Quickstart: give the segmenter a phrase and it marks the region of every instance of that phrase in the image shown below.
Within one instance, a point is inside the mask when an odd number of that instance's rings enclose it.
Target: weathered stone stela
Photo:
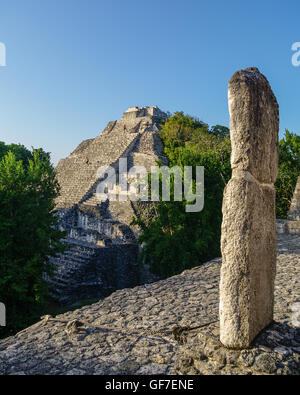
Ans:
[[[232,170],[232,177],[225,190],[223,202],[223,216],[221,246],[223,259],[221,271],[220,292],[220,340],[226,347],[235,348],[244,348],[249,346],[257,334],[273,321],[274,285],[276,266],[276,228],[275,195],[274,183],[277,177],[278,161],[278,142],[279,110],[277,101],[266,78],[261,74],[257,68],[248,68],[235,73],[229,83],[229,103],[232,152],[231,162]]]

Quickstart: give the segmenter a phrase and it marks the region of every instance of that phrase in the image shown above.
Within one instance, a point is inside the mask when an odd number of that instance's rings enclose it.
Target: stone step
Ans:
[[[96,195],[93,195],[93,196],[89,198],[82,203],[80,204],[84,205],[88,205],[97,206],[101,205],[101,200],[100,202]]]
[[[83,262],[90,259],[91,256],[95,254],[94,253],[88,254],[78,251],[79,252],[73,251],[67,251],[64,253],[59,255],[55,258],[52,259],[69,258],[70,258],[75,260],[79,262]]]
[[[74,294],[74,290],[78,287],[78,274],[80,277],[81,268],[87,266],[99,248],[89,243],[83,242],[69,238],[65,238],[63,241],[69,248],[63,253],[58,255],[56,258],[50,257],[49,262],[54,266],[54,276],[46,279],[47,283],[52,287],[51,296],[61,301],[66,297],[68,300],[68,294]],[[100,282],[85,282],[86,286],[96,286]],[[83,283],[80,282],[81,287]]]
[[[79,247],[83,247],[83,248],[88,250],[89,251],[95,251],[99,248],[98,247],[90,243],[73,239],[69,238],[66,238],[62,240],[69,245],[71,249],[76,249]]]
[[[287,222],[288,232],[291,234],[300,234],[300,220],[296,220],[298,221],[289,221]]]
[[[117,125],[107,137],[101,135],[92,140],[87,146],[83,153],[79,153],[78,157],[71,156],[64,160],[60,161],[56,169],[61,187],[61,195],[57,202],[58,206],[62,205],[66,202],[73,203],[78,203],[93,186],[96,180],[97,169],[102,165],[106,166],[115,162],[129,147],[135,139],[137,134],[122,133],[122,138],[120,138],[121,130]]]
[[[58,262],[52,262],[56,275],[58,275],[68,277],[68,276],[73,274],[76,271],[78,271],[78,268],[82,267],[82,265],[74,264],[70,263],[72,262],[56,261]]]
[[[58,266],[68,267],[72,267],[77,268],[81,266],[86,266],[86,265],[90,260],[91,259],[87,259],[84,261],[79,261],[71,257],[63,257],[65,256],[58,258],[53,258],[48,261],[55,266],[60,265]]]
[[[292,221],[294,220],[277,220],[277,233],[280,234],[300,234],[300,220]]]
[[[91,256],[95,254],[86,254],[78,253],[71,251],[73,252],[66,252],[64,255],[65,258],[76,261],[76,262],[83,263],[89,260],[90,260]]]
[[[68,281],[61,278],[56,278],[55,281],[51,278],[47,280],[47,283],[50,285],[54,285],[55,287],[55,289],[60,289],[62,287],[68,286],[71,284]]]

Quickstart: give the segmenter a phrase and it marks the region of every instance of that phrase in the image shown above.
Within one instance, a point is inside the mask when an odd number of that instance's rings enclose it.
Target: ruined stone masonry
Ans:
[[[294,221],[300,221],[300,176],[299,176],[296,187],[294,195],[292,200],[290,209],[288,219]]]
[[[127,110],[119,121],[110,122],[101,134],[94,139],[83,141],[68,158],[61,160],[56,167],[56,172],[61,188],[61,193],[56,203],[56,207],[59,211],[61,227],[68,231],[69,237],[96,244],[100,241],[110,240],[113,244],[135,241],[135,235],[129,226],[134,212],[131,202],[108,201],[102,203],[98,201],[96,194],[96,188],[98,184],[97,171],[100,166],[113,166],[118,176],[119,158],[127,158],[128,169],[134,166],[142,165],[148,170],[155,165],[157,160],[164,160],[162,143],[158,136],[161,120],[166,118],[166,114],[155,107],[134,107]]]
[[[159,159],[163,163],[167,162],[163,155],[163,145],[158,135],[161,121],[167,117],[156,105],[152,107],[133,107],[128,109],[119,121],[110,122],[101,134],[93,139],[83,141],[67,158],[60,161],[56,168],[57,177],[61,188],[61,193],[56,202],[56,207],[59,218],[59,228],[67,232],[66,242],[69,246],[67,252],[59,257],[51,260],[56,269],[56,275],[52,280],[48,279],[54,289],[52,295],[61,302],[68,303],[85,298],[102,297],[107,295],[116,289],[133,286],[145,282],[152,281],[154,277],[138,268],[136,263],[138,250],[136,243],[137,229],[129,224],[136,213],[136,204],[130,201],[117,201],[107,200],[101,203],[96,196],[97,186],[100,180],[97,176],[97,171],[100,166],[110,166],[114,168],[118,179],[119,173],[119,158],[126,158],[128,170],[133,166],[143,165],[149,172]],[[113,277],[112,273],[119,273]]]
[[[273,318],[274,294],[274,285],[276,265],[276,231],[275,192],[274,183],[277,177],[278,157],[278,138],[279,116],[278,104],[267,80],[256,68],[249,68],[235,73],[229,83],[229,107],[231,118],[230,124],[232,149],[231,163],[232,167],[232,177],[225,189],[223,203],[223,216],[221,246],[223,259],[221,271],[220,292],[220,340],[226,346],[232,348],[248,348],[257,334],[272,322]]]
[[[286,233],[291,234],[300,234],[300,176],[299,176],[291,204],[289,213],[288,218],[287,220],[277,220],[277,231],[282,234]]]
[[[215,375],[239,375],[260,374],[283,375],[300,375],[300,308],[296,309],[300,301],[300,235],[279,235],[275,292],[275,322],[255,340],[248,350],[231,350],[222,346],[219,341],[218,307],[219,303],[219,282],[221,262],[219,258],[165,280],[128,289],[119,290],[94,304],[57,316],[53,320],[45,318],[15,336],[0,340],[0,375],[34,375],[38,374],[47,375],[116,375],[188,374]]]
[[[276,248],[274,191],[273,184],[276,177],[278,113],[277,102],[266,79],[255,69],[247,69],[235,74],[230,83],[230,105],[234,151],[232,157],[233,177],[225,191],[222,243],[223,260],[218,258],[173,277],[133,288],[125,288],[124,283],[117,285],[120,289],[95,303],[55,317],[45,316],[37,323],[13,336],[0,341],[0,375],[151,375],[155,374],[246,375],[300,375],[300,234],[279,234]],[[83,162],[87,165],[97,159],[95,146],[90,152],[87,146],[96,144],[92,140],[83,143],[68,159],[59,164],[60,179],[71,177],[85,188],[73,195],[71,182],[64,190],[58,204],[61,211],[61,225],[74,237],[66,240],[70,247],[56,266],[69,287],[70,295],[64,291],[65,298],[72,298],[72,289],[76,293],[89,292],[90,287],[105,287],[112,279],[106,279],[101,268],[108,264],[108,274],[121,280],[129,267],[124,262],[124,254],[128,251],[128,263],[134,243],[128,243],[124,233],[106,232],[97,226],[108,219],[91,198],[94,193],[94,179],[86,180],[80,168]],[[149,108],[135,108],[128,111],[125,124],[120,121],[116,133],[137,133],[130,128],[152,112]],[[132,159],[152,161],[155,155],[136,152],[129,141],[130,149],[125,152]],[[111,244],[104,247],[97,246],[96,240],[104,235]],[[109,134],[118,123],[114,123],[104,132]],[[136,142],[149,137],[141,132]],[[78,176],[72,175],[78,164]],[[109,145],[104,136],[102,142]],[[276,259],[277,267],[274,285]],[[255,333],[257,337],[250,343]],[[273,310],[273,291],[275,296]],[[85,201],[80,195],[87,196]],[[269,323],[268,327],[258,334]]]

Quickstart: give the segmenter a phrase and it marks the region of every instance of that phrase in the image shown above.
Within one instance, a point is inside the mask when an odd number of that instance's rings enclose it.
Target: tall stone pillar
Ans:
[[[232,177],[224,192],[222,234],[221,240],[222,258],[220,289],[220,340],[228,348],[245,348],[249,346],[257,334],[273,321],[274,286],[276,263],[276,228],[275,195],[274,183],[277,177],[278,161],[278,142],[279,110],[277,101],[266,78],[261,74],[257,68],[248,68],[235,73],[229,83],[229,90],[230,132],[232,147],[231,165],[232,169]]]

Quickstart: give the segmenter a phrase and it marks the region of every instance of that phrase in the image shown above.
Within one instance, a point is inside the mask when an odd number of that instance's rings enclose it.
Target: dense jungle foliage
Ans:
[[[42,311],[47,293],[47,288],[43,279],[43,273],[50,273],[50,267],[48,263],[48,256],[54,256],[64,248],[60,240],[64,234],[54,228],[58,221],[54,214],[54,200],[59,192],[59,188],[53,167],[50,162],[50,156],[41,149],[29,151],[24,146],[15,144],[7,146],[0,142],[0,301],[6,305],[6,316],[7,326],[0,329],[0,335],[12,333],[27,326],[40,317],[37,315]]]
[[[231,149],[229,129],[224,126],[217,125],[211,128],[205,123],[182,112],[177,112],[163,123],[160,136],[164,144],[164,152],[169,161],[169,167],[178,166],[183,170],[183,166],[204,166],[205,170],[204,192],[205,200],[204,208],[201,212],[193,213],[186,212],[187,201],[173,201],[174,193],[171,193],[171,201],[160,201],[156,204],[142,210],[134,221],[141,229],[139,243],[143,246],[140,260],[150,266],[151,271],[163,277],[168,277],[205,262],[220,255],[220,244],[222,213],[222,201],[224,188],[229,180],[231,175],[230,157]],[[300,136],[286,131],[285,135],[279,142],[279,171],[276,186],[277,193],[276,208],[278,218],[286,218],[296,183],[297,177],[300,173]],[[174,187],[174,177],[171,176],[171,187]],[[196,180],[194,174],[194,185]]]

